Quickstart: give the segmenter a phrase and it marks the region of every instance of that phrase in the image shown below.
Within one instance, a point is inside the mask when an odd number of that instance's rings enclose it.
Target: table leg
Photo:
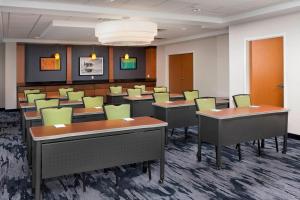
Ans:
[[[164,132],[165,136],[165,145],[168,145],[168,127],[165,128],[165,134]]]
[[[35,157],[36,155],[35,164],[35,200],[39,200],[42,199],[41,194],[41,152],[41,144],[40,142],[36,142],[35,145]]]
[[[216,145],[216,162],[218,171],[220,168],[221,170],[221,154],[222,146],[220,145]]]
[[[29,129],[28,127],[27,134],[27,142],[26,140],[27,146],[27,155],[28,165],[31,166],[32,164],[32,139],[30,135]]]
[[[202,143],[200,135],[200,118],[199,116],[198,123],[198,147],[197,158],[200,163],[201,159],[201,153],[202,147],[201,143]]]
[[[264,148],[265,146],[265,140],[263,138],[261,141],[261,148]]]
[[[162,128],[161,131],[162,129],[162,137],[161,148],[160,169],[160,178],[159,182],[161,185],[164,181],[164,177],[165,165],[165,141],[166,129]]]
[[[284,135],[283,138],[283,149],[282,153],[285,154],[286,154],[287,150],[287,135]]]
[[[21,110],[21,129],[23,138],[22,138],[24,143],[26,143],[26,127],[25,123],[26,123],[23,110]]]

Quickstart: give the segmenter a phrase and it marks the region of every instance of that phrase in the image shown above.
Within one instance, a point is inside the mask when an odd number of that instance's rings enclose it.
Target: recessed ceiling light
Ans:
[[[188,29],[186,27],[182,27],[182,28],[180,29],[184,31]]]
[[[40,36],[34,36],[34,39],[40,39]]]
[[[191,11],[196,12],[200,12],[202,10],[199,8],[193,8],[193,10]]]

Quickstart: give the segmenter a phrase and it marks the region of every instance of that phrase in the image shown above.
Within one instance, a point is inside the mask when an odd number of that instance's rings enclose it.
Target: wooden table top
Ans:
[[[163,102],[157,103],[153,103],[154,106],[156,106],[164,108],[182,107],[187,106],[194,106],[195,104],[195,102],[193,101],[180,100],[176,100],[176,101]],[[216,102],[217,106],[219,104],[228,104],[229,102],[230,101],[223,98],[216,98]]]
[[[57,94],[48,94],[47,92],[46,97],[48,99],[58,99],[63,100],[67,99],[67,96],[61,96]],[[23,96],[18,98],[19,102],[23,102],[26,101],[26,98]]]
[[[153,96],[151,95],[143,95],[139,96],[130,97],[128,96],[122,98],[133,101],[148,100],[152,100],[153,98]],[[180,98],[184,96],[182,94],[172,93],[170,94],[170,98]]]
[[[127,92],[123,92],[118,94],[112,93],[107,93],[107,96],[128,96]],[[145,91],[141,93],[143,94],[141,95],[149,95],[153,94],[153,91]]]
[[[257,115],[268,114],[277,113],[288,112],[288,109],[280,107],[270,106],[266,105],[262,105],[260,106],[254,106],[243,108],[233,108],[223,109],[215,111],[200,111],[196,112],[197,114],[198,115],[205,116],[217,119],[228,119],[233,118],[250,116]]]
[[[101,108],[73,108],[73,116],[82,116],[89,115],[100,114],[104,114],[103,109]],[[41,119],[40,113],[36,111],[31,111],[27,112],[24,112],[25,121],[26,120],[37,120]]]
[[[60,106],[75,105],[81,105],[84,103],[81,101],[73,101],[64,100],[60,101]],[[33,103],[22,102],[21,104],[20,102],[20,107],[21,109],[28,108],[34,108],[35,106],[35,104]]]
[[[30,133],[34,141],[38,141],[56,139],[64,138],[69,137],[73,137],[87,135],[104,133],[131,130],[146,128],[154,128],[163,127],[167,126],[167,123],[154,118],[148,117],[136,117],[131,121],[127,121],[123,119],[117,120],[111,120],[93,121],[89,122],[73,123],[69,125],[65,125],[65,127],[57,128],[54,126],[48,126],[30,127]]]

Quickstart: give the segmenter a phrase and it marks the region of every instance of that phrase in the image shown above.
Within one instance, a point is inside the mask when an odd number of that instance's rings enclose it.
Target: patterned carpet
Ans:
[[[183,130],[177,130],[166,149],[166,166],[165,181],[163,185],[158,185],[159,175],[159,165],[157,161],[152,164],[152,180],[148,181],[148,175],[143,173],[140,166],[134,167],[126,166],[121,168],[117,173],[120,178],[119,186],[115,187],[115,177],[112,171],[104,172],[100,170],[87,173],[87,190],[83,193],[82,186],[82,180],[80,175],[71,175],[45,180],[43,187],[43,197],[48,200],[52,199],[63,200],[70,199],[74,200],[115,199],[195,199],[199,200],[204,199],[260,199],[264,200],[271,199],[300,199],[300,140],[288,139],[288,153],[284,155],[275,151],[274,140],[267,140],[262,157],[257,157],[257,149],[251,143],[242,145],[243,160],[239,163],[235,147],[224,148],[223,155],[223,170],[216,170],[215,163],[214,146],[203,144],[203,160],[199,163],[196,159],[196,131],[191,129],[189,138],[185,141]],[[19,112],[0,113],[0,200],[17,199],[33,199],[31,188],[31,173],[27,166],[26,153],[26,147],[22,142],[19,123]],[[283,142],[280,140],[280,148]]]

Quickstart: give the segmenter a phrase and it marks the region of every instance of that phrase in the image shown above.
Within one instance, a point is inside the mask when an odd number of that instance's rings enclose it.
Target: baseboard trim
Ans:
[[[18,112],[20,110],[18,109],[4,109],[5,112]]]
[[[291,133],[288,133],[288,138],[297,139],[295,140],[300,140],[300,135]]]

